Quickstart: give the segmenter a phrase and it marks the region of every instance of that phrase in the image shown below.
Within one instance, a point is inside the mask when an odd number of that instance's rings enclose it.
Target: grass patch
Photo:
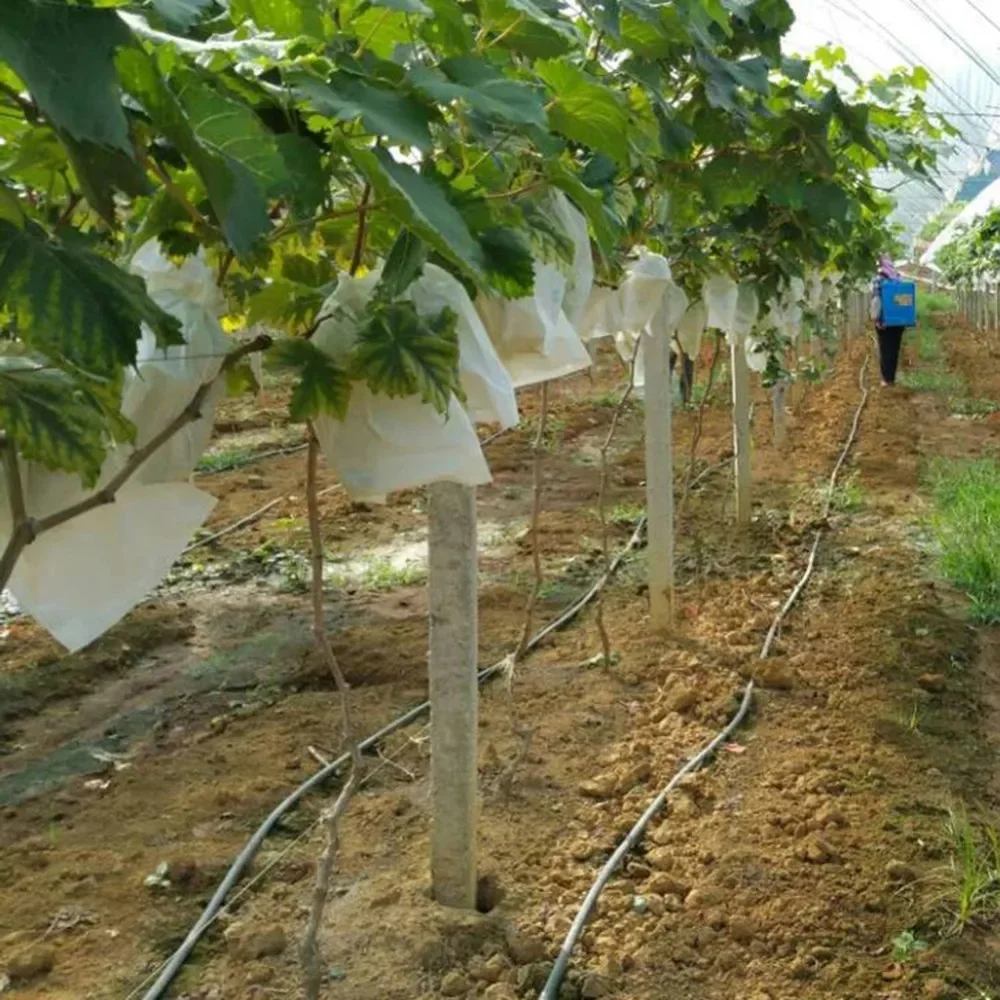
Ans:
[[[351,587],[365,590],[384,591],[413,585],[426,578],[426,567],[416,563],[397,564],[388,559],[375,559],[365,563],[359,572],[350,574],[333,571],[328,576],[329,581],[334,585],[344,589]]]
[[[837,484],[833,493],[831,506],[834,511],[842,513],[855,513],[863,509],[867,503],[864,489],[857,481],[856,475],[852,475],[850,478]]]
[[[949,402],[949,406],[952,413],[959,416],[974,417],[987,416],[1000,409],[1000,404],[993,400],[965,396],[953,398]]]
[[[642,504],[625,502],[614,505],[606,514],[608,521],[613,524],[626,527],[634,527],[646,511]]]
[[[252,462],[255,454],[254,448],[233,446],[221,449],[219,451],[202,455],[196,464],[195,471],[202,473],[213,473],[227,470],[231,468]]]
[[[952,933],[959,933],[971,923],[992,923],[1000,914],[1000,834],[995,827],[985,824],[975,825],[962,810],[951,810],[946,826],[951,855],[950,864],[941,875],[946,885],[940,897],[950,911],[953,920]]]
[[[970,461],[939,460],[932,465],[930,475],[935,511],[931,524],[940,550],[941,567],[948,580],[966,593],[972,603],[972,616],[976,621],[990,624],[1000,622],[1000,468],[992,458]]]
[[[952,372],[939,370],[932,371],[919,370],[902,373],[900,380],[903,385],[915,391],[936,392],[958,396],[962,395],[965,387],[961,378]]]

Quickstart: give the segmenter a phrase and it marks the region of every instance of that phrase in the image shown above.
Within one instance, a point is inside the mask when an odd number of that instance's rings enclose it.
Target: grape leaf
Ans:
[[[167,85],[152,58],[137,45],[118,53],[117,64],[123,85],[132,98],[139,102],[150,117],[167,138],[188,161],[202,179],[214,211],[231,246],[241,257],[249,254],[258,236],[267,231],[271,225],[264,196],[252,173],[239,161],[207,146],[200,141],[180,102]]]
[[[109,440],[126,441],[134,438],[134,428],[120,413],[120,380],[99,381],[80,376],[74,377],[55,366],[35,364],[22,356],[13,356],[0,352],[0,425],[23,459],[40,463],[47,468],[80,474],[85,486],[92,486],[99,476]]]
[[[376,290],[376,296],[385,301],[391,301],[402,295],[405,291],[420,275],[427,260],[427,247],[421,239],[404,227],[400,231],[389,253]]]
[[[192,74],[184,77],[178,96],[195,134],[201,142],[243,165],[264,192],[280,186],[286,179],[285,164],[273,135],[247,105],[227,98],[217,92],[205,81],[199,80]]]
[[[105,374],[135,362],[141,322],[149,325],[161,346],[183,343],[178,321],[160,308],[146,294],[144,283],[101,257],[48,237],[38,224],[28,223],[23,229],[0,220],[0,306],[10,311],[20,335],[42,352],[65,358],[86,371]]]
[[[63,132],[60,137],[83,194],[89,204],[112,227],[116,224],[114,195],[116,191],[121,191],[130,196],[135,197],[148,193],[151,187],[145,174],[132,157],[118,149],[98,145],[89,141],[78,140]]]
[[[302,218],[311,218],[327,196],[329,185],[329,178],[319,150],[315,144],[307,138],[295,133],[285,133],[275,137],[278,151],[283,161],[285,174],[287,178],[287,190],[280,186],[274,193],[290,197],[294,213]]]
[[[423,401],[432,405],[441,413],[447,413],[452,395],[459,395],[457,315],[448,307],[432,319],[421,318],[412,302],[398,300],[390,303],[371,302],[368,316],[357,332],[351,370],[352,377],[364,380],[373,391],[395,398],[419,394]]]
[[[299,377],[290,400],[289,409],[290,419],[296,422],[303,422],[324,414],[329,415],[341,420],[345,417],[351,396],[351,382],[346,372],[328,355],[310,341],[302,338],[277,339],[268,353],[268,359],[278,366],[293,369]]]
[[[536,72],[552,89],[554,101],[549,111],[549,120],[552,128],[570,140],[581,143],[596,151],[603,152],[618,163],[626,162],[628,154],[628,121],[626,107],[615,93],[578,68],[562,61],[548,60],[536,64]]]
[[[288,76],[288,82],[298,97],[308,101],[321,113],[343,121],[350,121],[360,118],[366,129],[379,136],[423,150],[429,150],[432,145],[427,107],[405,94],[372,85],[356,77],[343,72],[335,72],[328,82],[306,73],[296,72]]]
[[[114,63],[115,50],[132,42],[131,32],[114,11],[40,0],[0,0],[0,61],[9,64],[22,79],[47,118],[74,138],[116,148],[132,155],[128,124],[122,107]]]
[[[409,79],[417,89],[438,103],[447,104],[460,99],[474,110],[490,118],[499,119],[518,124],[532,124],[542,128],[548,127],[542,94],[526,85],[506,78],[482,59],[468,56],[444,60],[439,67],[444,73],[422,66],[411,69]]]
[[[378,191],[388,196],[393,192],[403,196],[403,202],[396,201],[389,204],[399,204],[403,211],[402,221],[434,247],[461,267],[481,276],[484,262],[482,248],[472,236],[464,219],[439,185],[407,165],[395,161],[387,150],[380,147],[373,151],[350,148],[350,154]]]
[[[507,299],[515,299],[530,295],[534,286],[534,263],[531,248],[518,231],[505,227],[494,227],[479,234],[479,238],[486,260],[486,272],[492,287]]]
[[[289,38],[303,35],[320,39],[324,35],[320,0],[230,0],[230,12],[234,19],[239,22],[250,19],[261,31],[269,31],[280,37]]]
[[[214,0],[151,0],[153,8],[169,23],[183,29],[189,27],[196,22],[207,9],[212,6]]]

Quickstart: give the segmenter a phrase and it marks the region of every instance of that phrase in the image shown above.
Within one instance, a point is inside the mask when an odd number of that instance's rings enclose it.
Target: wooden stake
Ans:
[[[444,482],[429,486],[429,575],[428,579],[430,626],[431,779],[432,796],[431,873],[434,899],[442,905],[471,910],[475,908],[477,869],[478,776],[477,764],[478,708],[477,663],[478,654],[476,489]]]

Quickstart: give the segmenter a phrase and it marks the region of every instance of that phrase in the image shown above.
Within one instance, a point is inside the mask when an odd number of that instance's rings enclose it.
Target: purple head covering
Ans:
[[[887,254],[884,253],[879,256],[877,271],[880,276],[891,279],[899,279],[900,273],[894,265],[891,259]]]

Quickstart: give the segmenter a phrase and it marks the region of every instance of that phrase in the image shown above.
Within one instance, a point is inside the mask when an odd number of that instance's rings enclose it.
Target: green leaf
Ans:
[[[785,76],[794,81],[800,83],[805,83],[808,78],[811,63],[808,60],[788,57],[783,57],[781,64],[781,69]]]
[[[518,231],[505,227],[495,227],[478,234],[486,261],[486,270],[491,286],[505,298],[514,299],[530,295],[534,287],[534,263],[531,248]]]
[[[91,142],[77,140],[63,132],[61,139],[84,196],[93,209],[111,226],[116,225],[114,191],[120,191],[133,198],[149,193],[150,185],[145,173],[131,157],[118,149],[101,146]]]
[[[410,70],[409,78],[417,89],[441,105],[461,100],[474,110],[489,118],[499,119],[516,124],[526,124],[546,128],[547,122],[543,98],[540,92],[524,84],[506,78],[485,61],[475,57],[467,56],[444,60],[439,67],[444,73],[422,66]]]
[[[341,72],[333,73],[329,83],[303,72],[288,75],[288,82],[299,98],[310,102],[317,111],[341,121],[351,121],[360,118],[366,129],[378,136],[423,150],[429,150],[433,144],[429,129],[430,117],[426,106],[406,95],[389,89],[373,86],[354,76]]]
[[[293,369],[299,377],[290,399],[289,412],[292,421],[303,422],[321,415],[329,415],[341,420],[345,417],[351,394],[351,383],[346,372],[327,354],[314,345],[311,341],[300,338],[277,339],[268,353],[269,360],[281,367]]]
[[[272,32],[279,37],[290,38],[303,35],[315,38],[322,38],[324,34],[320,0],[230,0],[230,13],[237,22],[251,20],[259,30]]]
[[[192,166],[204,184],[213,209],[232,248],[242,257],[247,257],[259,236],[271,228],[264,194],[251,172],[237,160],[209,147],[200,141],[180,102],[167,85],[151,56],[137,45],[118,53],[117,64],[123,85],[128,93],[141,104],[154,123]]]
[[[564,62],[549,60],[536,64],[537,75],[548,84],[553,92],[554,102],[549,111],[549,120],[552,127],[565,137],[607,155],[618,163],[626,162],[628,155],[628,121],[626,108],[618,95],[576,67]]]
[[[275,137],[278,151],[283,160],[285,173],[288,179],[288,191],[280,192],[290,196],[294,213],[302,218],[311,218],[322,204],[329,190],[329,178],[319,150],[315,144],[305,137],[295,133],[285,133]]]
[[[389,197],[393,191],[402,196],[402,221],[434,247],[461,267],[477,275],[482,275],[484,262],[482,250],[479,244],[472,236],[464,219],[440,186],[408,165],[396,162],[386,149],[379,147],[373,151],[350,148],[350,155],[379,192]]]
[[[418,395],[441,413],[447,413],[452,395],[459,394],[457,315],[448,307],[431,320],[419,316],[412,301],[397,301],[389,303],[373,302],[366,320],[356,334],[351,377],[365,380],[371,390],[394,398]]]
[[[20,229],[24,228],[26,221],[26,217],[19,200],[15,193],[0,181],[0,221],[5,221]]]
[[[269,191],[283,184],[286,180],[284,161],[278,149],[274,134],[268,130],[249,106],[223,96],[213,89],[207,81],[200,80],[193,74],[184,74],[178,96],[196,137],[203,145],[220,153],[228,159],[240,163],[252,176],[262,191]]]
[[[228,397],[233,397],[256,394],[261,390],[254,369],[249,360],[245,359],[239,363],[226,369],[226,393]]]
[[[135,362],[141,323],[148,325],[161,346],[183,343],[178,321],[158,307],[146,293],[144,283],[101,257],[51,239],[33,222],[22,228],[0,220],[0,307],[6,308],[13,317],[19,334],[42,353],[60,356],[89,372],[105,374]]]
[[[75,138],[120,149],[131,155],[128,124],[122,107],[114,63],[115,50],[133,41],[129,29],[114,11],[42,0],[0,0],[0,62],[6,62],[19,75],[50,122]]]
[[[39,463],[50,469],[80,474],[85,486],[92,486],[99,476],[109,440],[127,441],[134,437],[134,429],[118,412],[121,397],[119,379],[103,382],[72,375],[52,365],[38,365],[23,357],[0,353],[0,424],[22,459]]]
[[[551,183],[565,192],[587,218],[599,249],[606,259],[612,258],[618,246],[625,225],[607,205],[601,192],[588,187],[562,161],[549,161],[546,166],[546,174]]]
[[[433,14],[432,9],[420,0],[371,0],[372,6],[386,8],[407,13],[428,16]]]
[[[197,21],[205,11],[211,7],[215,0],[151,0],[153,8],[170,24],[183,29],[189,27]]]
[[[327,295],[325,291],[284,278],[275,278],[270,283],[250,297],[247,309],[247,321],[250,326],[261,324],[269,328],[276,328],[295,333],[314,321]]]
[[[420,275],[427,260],[427,246],[420,238],[404,227],[400,231],[389,253],[375,294],[384,301],[391,301],[400,297],[405,291]]]

